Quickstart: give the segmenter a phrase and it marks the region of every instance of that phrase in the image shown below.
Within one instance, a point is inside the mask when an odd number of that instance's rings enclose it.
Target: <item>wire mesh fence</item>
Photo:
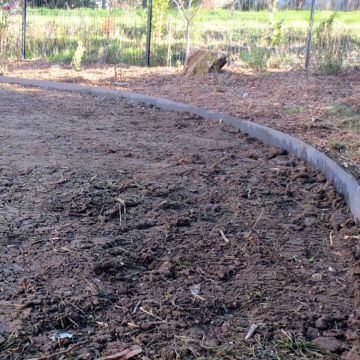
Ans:
[[[311,0],[236,0],[230,2],[226,0],[206,0],[196,14],[189,27],[191,48],[205,48],[222,51],[229,54],[231,62],[240,66],[249,66],[260,72],[264,66],[292,68],[303,67],[305,57],[310,14]],[[49,7],[37,7],[34,1],[29,3],[27,19],[26,45],[27,57],[33,59],[42,59],[54,62],[70,62],[76,67],[83,63],[122,63],[134,65],[146,65],[147,11],[143,3],[115,3],[108,9],[90,8],[71,8],[59,9],[53,4]],[[360,0],[316,0],[314,26],[313,61],[325,61],[331,62],[334,57],[343,64],[360,64],[359,54],[360,34]],[[186,55],[186,29],[184,19],[175,7],[170,6],[165,10],[159,10],[155,5],[152,23],[151,64],[157,66],[178,66],[184,62]],[[21,5],[11,4],[11,10],[4,10],[5,4],[0,2],[2,6],[0,20],[0,44],[1,58],[21,58]]]
[[[82,62],[89,63],[99,62],[104,63],[116,63],[121,62],[132,64],[143,65],[145,60],[146,18],[146,11],[139,9],[117,9],[109,11],[82,8],[69,10],[41,8],[29,8],[27,17],[26,46],[27,59],[42,59],[55,62],[75,62],[80,58]],[[1,50],[3,55],[9,58],[21,58],[21,12],[17,11],[10,19],[8,35],[8,42],[4,43]]]
[[[242,66],[249,66],[258,70],[267,66],[278,68],[296,68],[304,66],[309,28],[311,1],[289,0],[281,0],[271,3],[264,0],[237,0],[233,6],[227,9],[215,11],[201,11],[194,24],[192,42],[194,47],[201,46],[216,50],[224,51],[230,54],[231,61]],[[360,5],[359,1],[340,1],[315,0],[315,15],[313,28],[312,47],[313,64],[320,61],[335,62],[335,59],[345,65],[360,64],[359,52],[360,36]]]

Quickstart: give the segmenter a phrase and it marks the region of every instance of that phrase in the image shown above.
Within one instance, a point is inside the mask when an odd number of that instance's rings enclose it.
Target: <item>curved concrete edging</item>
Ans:
[[[348,173],[334,161],[313,147],[294,137],[268,127],[259,124],[220,113],[206,110],[201,108],[177,102],[154,97],[104,88],[86,86],[75,84],[38,80],[24,79],[0,76],[0,83],[16,84],[25,86],[29,86],[52,90],[69,91],[92,94],[97,96],[116,97],[120,97],[138,103],[143,103],[155,106],[161,109],[166,110],[184,112],[190,113],[212,121],[222,121],[237,128],[242,132],[247,134],[267,144],[282,148],[304,160],[311,165],[322,171],[328,180],[332,181],[338,192],[343,195],[351,211],[355,218],[360,219],[360,186],[356,179]]]

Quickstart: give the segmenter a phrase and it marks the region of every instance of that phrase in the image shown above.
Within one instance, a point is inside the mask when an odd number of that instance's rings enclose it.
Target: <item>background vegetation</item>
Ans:
[[[32,59],[42,59],[56,62],[83,63],[125,63],[143,66],[145,54],[147,10],[140,7],[107,10],[86,8],[66,9],[34,8],[28,10],[27,56]],[[204,47],[228,52],[231,56],[231,60],[242,66],[249,66],[258,71],[264,71],[268,66],[292,68],[303,64],[309,17],[309,10],[288,10],[276,11],[269,16],[269,11],[207,10],[202,8],[198,13],[191,28],[191,48]],[[333,55],[341,52],[340,66],[359,63],[360,23],[360,11],[340,12],[333,17],[329,11],[317,11],[315,17],[315,35],[315,52],[314,61],[325,62]],[[168,65],[175,66],[183,62],[185,57],[185,48],[184,25],[181,17],[177,10],[168,6],[164,3],[159,3],[154,9],[152,65]],[[9,18],[5,34],[6,40],[1,43],[1,58],[21,58],[21,14],[14,10]],[[321,48],[326,48],[325,44],[329,41],[336,45],[331,54],[321,54]],[[327,37],[320,39],[325,30]],[[330,17],[330,24],[324,25]]]

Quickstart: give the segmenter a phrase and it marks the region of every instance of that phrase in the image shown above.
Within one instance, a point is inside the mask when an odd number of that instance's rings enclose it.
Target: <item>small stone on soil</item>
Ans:
[[[337,352],[342,349],[342,344],[340,341],[333,337],[318,337],[312,341],[312,344],[323,350],[325,350],[331,352]]]
[[[312,327],[308,327],[310,328],[307,328],[305,335],[307,339],[312,340],[318,337],[319,335],[319,331],[316,329]]]
[[[322,274],[320,273],[316,273],[311,276],[312,281],[317,282],[318,282],[322,281]]]

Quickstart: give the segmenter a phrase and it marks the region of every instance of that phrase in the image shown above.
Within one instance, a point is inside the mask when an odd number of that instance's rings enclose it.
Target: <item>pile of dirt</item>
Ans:
[[[237,359],[316,358],[321,354],[330,359],[357,355],[359,294],[357,260],[360,256],[359,230],[341,198],[321,174],[291,155],[260,143],[228,126],[209,122],[180,113],[171,113],[114,99],[2,86],[0,90],[0,250],[0,359],[54,358],[61,359],[133,358],[146,359]],[[256,331],[245,339],[250,327]]]

